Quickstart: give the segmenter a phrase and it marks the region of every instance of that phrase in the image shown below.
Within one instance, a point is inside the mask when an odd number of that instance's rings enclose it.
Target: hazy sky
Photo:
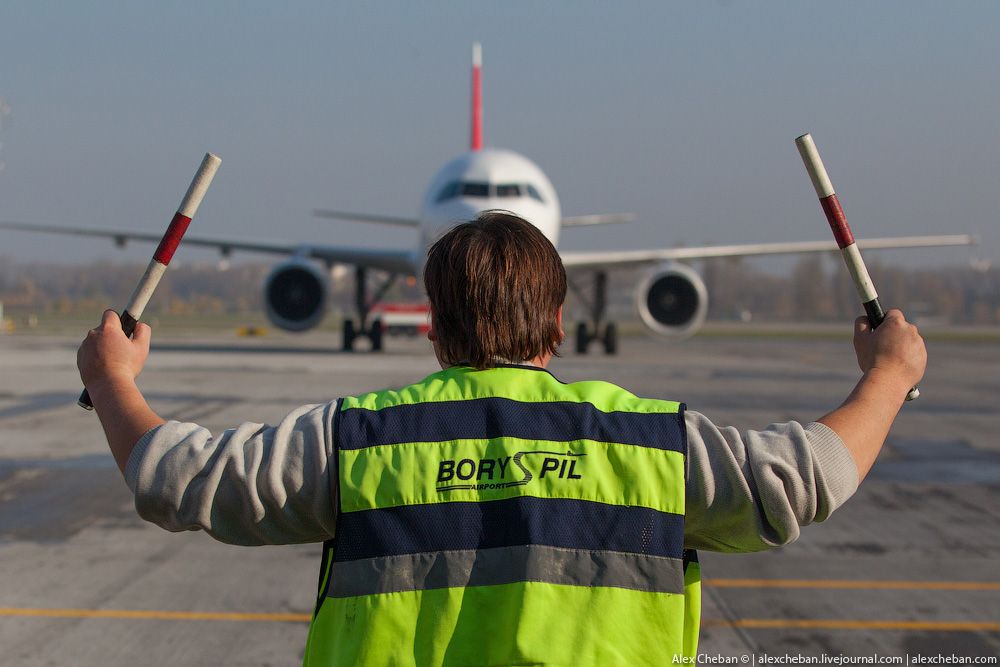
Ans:
[[[204,152],[211,149],[225,160],[191,231],[210,236],[410,247],[416,238],[410,231],[313,219],[311,208],[322,207],[412,216],[434,171],[468,146],[469,51],[474,40],[483,42],[485,143],[522,152],[543,167],[557,189],[565,215],[631,211],[640,219],[628,227],[567,230],[561,244],[573,250],[830,238],[793,141],[798,134],[812,131],[857,236],[972,232],[983,238],[978,250],[898,251],[880,257],[898,263],[963,262],[976,255],[1000,262],[1000,234],[995,213],[1000,147],[1000,2],[755,2],[545,3],[119,2],[3,2],[0,17],[0,220],[162,231]],[[0,256],[85,261],[101,256],[145,261],[152,247],[133,244],[124,254],[105,242],[0,232]],[[204,259],[208,252],[183,247],[178,259]]]

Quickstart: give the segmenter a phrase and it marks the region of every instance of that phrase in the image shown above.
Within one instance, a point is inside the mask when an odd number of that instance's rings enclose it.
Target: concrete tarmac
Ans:
[[[129,493],[108,452],[97,418],[74,405],[80,389],[74,361],[78,337],[16,335],[0,337],[0,665],[286,665],[300,662],[317,583],[320,545],[244,548],[219,544],[200,533],[170,534],[136,517]],[[746,555],[701,554],[705,578],[701,652],[756,664],[768,656],[982,656],[998,656],[1000,644],[1000,343],[929,343],[930,365],[919,401],[906,405],[874,470],[857,494],[825,524],[805,528],[798,543],[770,552]],[[243,339],[232,336],[159,338],[154,331],[154,350],[140,383],[154,408],[167,418],[197,421],[216,431],[244,421],[274,421],[296,406],[415,380],[438,369],[425,341],[389,339],[386,354],[341,354],[331,334]],[[846,328],[843,341],[723,337],[668,344],[640,337],[623,339],[619,357],[565,355],[550,368],[563,380],[608,379],[642,395],[680,400],[718,422],[746,429],[789,420],[812,421],[839,404],[859,377]]]

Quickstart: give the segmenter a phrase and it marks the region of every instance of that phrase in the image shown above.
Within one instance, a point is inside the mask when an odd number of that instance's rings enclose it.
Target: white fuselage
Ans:
[[[511,150],[486,148],[481,150],[468,152],[454,159],[441,168],[432,180],[424,196],[420,214],[421,244],[422,252],[445,231],[454,225],[472,220],[482,211],[497,209],[509,211],[527,220],[537,227],[554,245],[558,245],[561,217],[560,204],[554,188],[544,172],[531,160]]]

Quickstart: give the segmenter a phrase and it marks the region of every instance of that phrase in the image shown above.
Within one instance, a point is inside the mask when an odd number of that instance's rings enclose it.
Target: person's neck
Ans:
[[[529,365],[534,366],[540,368],[547,368],[551,360],[552,356],[551,354],[544,354],[538,356],[533,359],[523,362],[525,365]]]
[[[495,359],[495,363],[507,365],[515,365],[536,367],[542,369],[546,369],[553,355],[549,354],[541,354],[529,360],[524,360],[518,361],[507,359]],[[456,366],[468,365],[468,361],[462,361],[455,364]],[[443,363],[442,368],[446,367]]]
[[[552,354],[542,354],[532,359],[520,361],[498,360],[502,363],[508,363],[516,365],[532,366],[543,369],[547,367],[552,358]]]

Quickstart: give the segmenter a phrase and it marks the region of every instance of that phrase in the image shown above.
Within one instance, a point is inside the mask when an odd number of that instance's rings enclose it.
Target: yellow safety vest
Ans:
[[[640,398],[605,382],[562,383],[542,368],[510,366],[481,371],[456,365],[405,388],[342,399],[333,421],[338,501],[336,536],[324,546],[318,599],[305,652],[305,665],[662,665],[696,653],[700,608],[700,576],[696,556],[683,548],[686,439],[682,403]]]

